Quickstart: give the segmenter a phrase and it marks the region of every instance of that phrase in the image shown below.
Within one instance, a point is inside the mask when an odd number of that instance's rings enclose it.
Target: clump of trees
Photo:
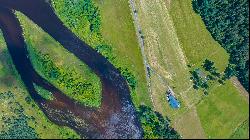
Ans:
[[[131,88],[132,90],[136,90],[135,89],[137,85],[137,81],[135,77],[127,68],[123,69],[121,67],[119,68],[118,69],[125,78],[128,83],[128,84]]]
[[[204,76],[203,75],[202,71],[198,68],[198,69],[193,70],[195,71],[191,71],[192,76],[191,79],[192,81],[193,79],[193,88],[197,90],[200,88],[202,88],[206,90],[209,88],[208,83],[208,79]]]
[[[223,80],[229,79],[233,76],[237,76],[238,75],[236,69],[236,65],[234,64],[228,64],[228,65],[224,72]]]
[[[222,1],[214,0],[193,0],[193,8],[202,18],[207,28],[210,32],[215,40],[219,42],[224,49],[230,54],[230,64],[224,73],[229,74],[224,78],[229,78],[232,74],[237,76],[239,80],[245,88],[249,91],[249,0],[226,0]],[[237,75],[235,74],[237,71]]]
[[[229,64],[225,70],[224,73],[223,77],[222,74],[218,72],[218,69],[214,66],[214,62],[210,60],[206,59],[203,63],[202,66],[204,70],[205,71],[201,70],[203,69],[197,68],[190,72],[192,75],[190,79],[193,80],[193,88],[197,90],[201,88],[205,92],[203,93],[208,94],[208,90],[210,86],[211,83],[215,81],[219,82],[220,84],[224,84],[225,80],[229,79],[233,76],[238,74],[237,73],[235,69],[235,65]]]
[[[90,31],[95,32],[100,32],[101,19],[100,14],[98,7],[95,6],[92,0],[52,0],[53,4],[56,10],[60,13],[59,16],[63,18],[66,22],[65,23],[72,28],[74,28],[78,30],[82,30],[82,26],[85,24],[81,25],[82,22],[87,23],[83,20],[87,20],[88,21],[90,25],[89,26]]]
[[[138,113],[143,130],[143,135],[145,139],[180,139],[181,137],[179,133],[170,126],[170,121],[166,116],[166,118],[164,117],[159,113],[146,106],[143,105],[139,107]]]

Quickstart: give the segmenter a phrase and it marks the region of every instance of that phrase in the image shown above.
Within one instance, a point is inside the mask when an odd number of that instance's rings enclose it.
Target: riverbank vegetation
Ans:
[[[0,112],[0,139],[9,138],[7,139],[22,138],[59,138],[63,139],[74,138],[79,138],[79,135],[75,132],[67,127],[58,126],[51,122],[39,108],[31,97],[26,90],[11,60],[12,60],[8,52],[2,33],[0,31],[0,107],[1,105]]]
[[[203,1],[205,0],[193,0],[193,7],[196,12],[201,16],[207,28],[210,32],[215,40],[219,42],[224,49],[230,54],[230,63],[236,65],[235,69],[237,72],[237,76],[239,80],[248,92],[249,90],[249,0],[242,0],[240,1],[236,0],[222,1],[218,2],[217,0]]]
[[[167,117],[163,117],[159,112],[154,111],[150,108],[146,106],[143,105],[139,107],[138,115],[139,115],[143,130],[144,130],[144,134],[143,135],[145,139],[180,139],[181,137],[170,125],[170,121]]]
[[[101,103],[101,86],[100,79],[84,64],[74,56],[66,50],[46,33],[25,16],[20,13],[16,13],[19,19],[23,28],[25,40],[29,51],[29,56],[34,67],[39,74],[53,84],[64,93],[71,98],[78,102],[88,106],[95,107],[99,107]]]
[[[149,96],[147,92],[147,85],[145,77],[145,72],[139,46],[138,45],[132,19],[130,12],[129,6],[127,1],[119,0],[114,1],[112,0],[98,1],[100,0],[79,0],[75,1],[67,0],[52,0],[52,4],[55,10],[55,12],[58,16],[68,28],[72,30],[78,37],[87,43],[108,59],[117,69],[121,71],[121,74],[125,77],[132,92],[133,99],[136,105],[138,106],[142,103],[149,105],[151,105]],[[96,22],[93,23],[92,20]],[[94,25],[92,28],[92,24]]]

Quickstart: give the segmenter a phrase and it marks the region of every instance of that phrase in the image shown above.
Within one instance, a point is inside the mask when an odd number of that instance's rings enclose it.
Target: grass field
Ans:
[[[126,67],[133,72],[138,82],[135,93],[133,93],[134,101],[137,106],[141,104],[145,104],[146,105],[151,106],[151,101],[147,90],[147,86],[145,72],[141,53],[138,42],[136,36],[135,30],[128,1],[124,0],[94,0],[99,8],[102,19],[102,23],[101,32],[105,40],[111,44],[113,48],[114,52],[117,56],[117,65],[121,65],[124,67]]]
[[[58,126],[49,121],[47,118],[35,103],[32,99],[29,103],[24,99],[29,98],[31,98],[21,81],[19,76],[15,69],[15,68],[12,62],[2,35],[1,30],[0,33],[0,94],[5,94],[8,92],[10,92],[14,94],[14,100],[9,100],[11,101],[0,99],[1,100],[0,105],[1,106],[0,111],[0,131],[4,131],[8,129],[4,127],[3,117],[8,118],[12,118],[12,116],[15,116],[15,111],[10,108],[15,108],[16,104],[12,104],[16,102],[20,104],[24,110],[24,114],[29,117],[33,117],[34,119],[28,121],[29,126],[30,126],[35,129],[36,132],[40,138],[65,138],[63,139],[72,138],[79,138],[79,136],[72,130],[66,127],[64,127]]]
[[[181,48],[181,46],[174,28],[173,23],[166,7],[164,1],[158,0],[153,0],[151,1],[135,1],[137,6],[140,23],[142,27],[142,32],[145,37],[145,53],[152,70],[151,79],[151,87],[155,109],[165,115],[173,119],[178,116],[184,112],[186,108],[189,108],[192,103],[198,102],[200,96],[195,95],[195,91],[191,88],[193,83],[190,80],[190,76],[187,65],[187,60]],[[170,108],[166,100],[166,92],[169,85],[177,95],[175,95],[181,103],[181,108],[177,110]]]
[[[175,0],[171,2],[169,10],[175,26],[182,47],[184,51],[188,61],[193,67],[200,67],[201,63],[207,58],[215,62],[215,66],[222,72],[228,64],[228,59],[229,57],[225,50],[216,42],[213,39],[199,16],[195,14],[192,8],[191,2],[193,0]],[[210,138],[228,138],[239,125],[242,121],[247,119],[249,117],[248,112],[248,104],[240,94],[238,90],[235,88],[231,82],[227,81],[225,85],[221,86],[215,85],[210,89],[210,95],[202,101],[197,106],[197,110],[203,128],[207,137]]]
[[[170,8],[170,12],[181,45],[184,51],[188,61],[188,64],[195,66],[200,66],[205,59],[209,59],[215,62],[215,66],[222,72],[224,70],[228,63],[229,56],[223,48],[215,41],[207,30],[204,24],[199,15],[198,15],[193,11],[191,1],[193,0],[172,0],[171,3]]]
[[[244,99],[238,92],[235,88],[230,81],[227,81],[226,85],[218,87],[219,88],[214,89],[209,97],[204,99],[201,103],[197,105],[197,110],[204,129],[208,138],[228,138],[233,134],[235,129],[244,121],[249,117],[248,112],[249,108],[247,103]]]
[[[244,119],[245,121],[248,117],[248,108],[247,103],[236,88],[228,80],[225,85],[212,84],[209,91],[210,95],[207,97],[203,95],[201,91],[196,91],[192,88],[192,84],[189,79],[190,75],[187,71],[197,68],[201,68],[202,63],[206,58],[215,62],[215,67],[218,68],[219,72],[223,72],[228,63],[229,56],[223,48],[215,41],[207,30],[201,18],[193,11],[191,3],[192,0],[170,0],[166,1],[160,0],[154,0],[152,1],[136,1],[141,26],[143,34],[145,37],[145,44],[148,61],[155,72],[151,77],[151,87],[155,109],[163,114],[168,116],[173,120],[174,126],[182,134],[184,138],[194,138],[203,137],[222,138],[220,137],[228,138]],[[176,93],[177,98],[181,101],[181,108],[178,110],[171,109],[165,99],[165,93],[168,85],[173,88]],[[214,125],[209,125],[216,121],[220,123],[224,123],[226,127],[222,127]],[[241,104],[242,108],[237,110],[234,104]],[[230,117],[230,113],[235,114],[234,117]],[[213,115],[220,111],[220,115]],[[191,68],[186,67],[189,64]],[[211,102],[215,104],[208,104]],[[229,122],[234,121],[234,123]]]

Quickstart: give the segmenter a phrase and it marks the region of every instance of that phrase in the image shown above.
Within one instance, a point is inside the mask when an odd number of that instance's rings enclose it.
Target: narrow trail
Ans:
[[[142,28],[140,24],[136,7],[135,0],[129,0],[131,11],[132,16],[133,18],[135,29],[136,29],[136,33],[141,52],[141,53],[143,57],[143,61],[145,69],[146,74],[146,78],[148,87],[148,91],[150,95],[151,101],[153,105],[154,109],[155,107],[155,105],[152,93],[151,86],[151,80],[150,75],[153,74],[157,75],[158,79],[163,83],[166,85],[167,85],[168,89],[172,89],[171,88],[168,83],[163,76],[162,76],[155,70],[151,67],[147,60],[147,55],[146,57],[145,49],[144,38],[142,32]]]
[[[142,30],[139,20],[136,8],[136,5],[134,0],[129,0],[129,4],[131,9],[131,13],[133,18],[134,24],[136,31],[136,33],[137,37],[141,52],[143,59],[144,66],[145,68],[146,78],[148,89],[148,91],[150,95],[151,101],[153,105],[154,108],[155,106],[155,105],[152,95],[151,87],[150,76],[150,66],[148,62],[147,61],[146,55],[145,53],[144,38],[143,40]]]

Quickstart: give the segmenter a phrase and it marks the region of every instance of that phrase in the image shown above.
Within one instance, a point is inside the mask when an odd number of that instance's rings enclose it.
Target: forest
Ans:
[[[249,90],[249,0],[226,0],[222,1],[214,0],[193,0],[193,7],[196,13],[198,13],[202,18],[207,28],[212,35],[215,40],[219,42],[224,49],[230,54],[230,63],[227,69],[227,72],[233,68],[234,68],[236,72],[234,74],[239,80],[248,92]]]

